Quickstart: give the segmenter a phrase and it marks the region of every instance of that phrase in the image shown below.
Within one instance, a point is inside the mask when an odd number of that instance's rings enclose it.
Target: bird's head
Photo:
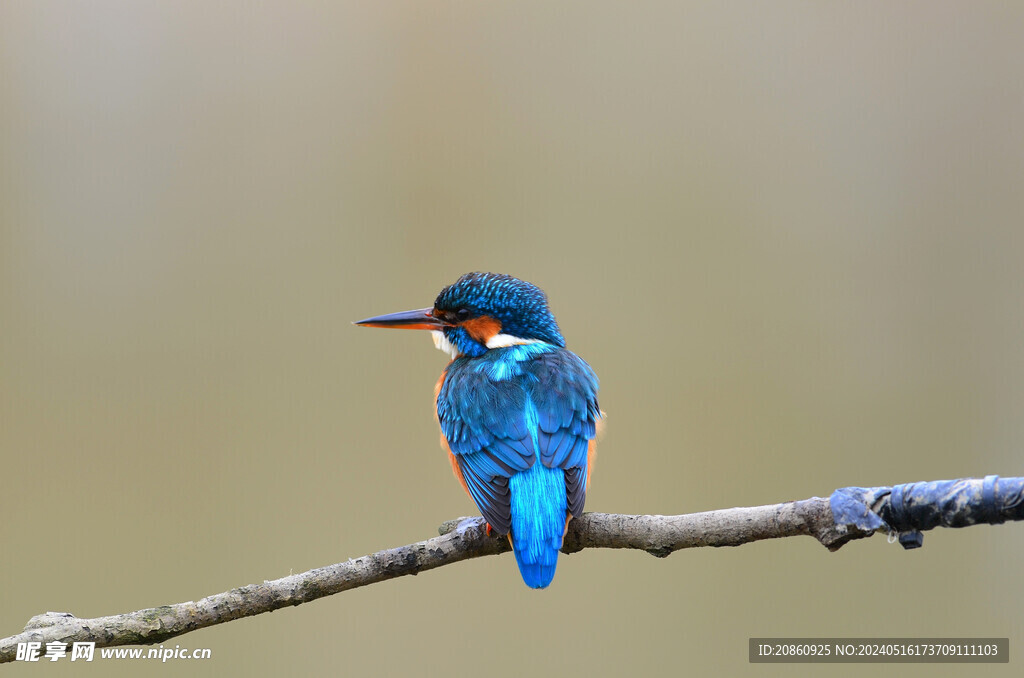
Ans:
[[[362,326],[409,329],[425,329],[434,331],[435,345],[455,357],[462,355],[477,357],[489,350],[519,344],[541,342],[563,347],[565,343],[554,317],[550,311],[545,293],[533,284],[504,274],[474,272],[463,275],[454,283],[444,288],[437,297],[433,307],[373,317],[354,323]]]

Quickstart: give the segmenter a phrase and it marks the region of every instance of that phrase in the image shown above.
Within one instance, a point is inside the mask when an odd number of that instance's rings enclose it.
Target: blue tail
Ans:
[[[567,513],[566,490],[563,470],[547,468],[538,459],[529,470],[515,474],[510,478],[509,485],[511,497],[512,537],[514,554],[524,582],[531,588],[545,588],[553,579],[557,564],[558,553],[562,545]]]

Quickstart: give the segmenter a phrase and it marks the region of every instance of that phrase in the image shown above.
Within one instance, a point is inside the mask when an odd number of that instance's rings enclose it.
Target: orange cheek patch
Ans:
[[[489,316],[481,316],[463,322],[461,325],[474,340],[486,345],[487,341],[501,332],[501,322],[494,318]]]

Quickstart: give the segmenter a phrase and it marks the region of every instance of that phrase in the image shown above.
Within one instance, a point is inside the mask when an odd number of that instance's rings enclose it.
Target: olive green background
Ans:
[[[427,538],[446,519],[475,513],[437,445],[432,386],[446,359],[423,334],[355,328],[351,320],[431,304],[439,289],[470,269],[508,272],[544,287],[570,346],[599,372],[608,422],[586,507],[593,511],[674,514],[826,495],[837,487],[1024,472],[1024,5],[1018,2],[785,2],[757,3],[440,2],[370,3],[47,2],[4,0],[0,10],[0,636],[16,633],[32,615],[52,609],[94,617],[187,600]],[[168,644],[213,649],[211,661],[52,665],[53,675],[627,675],[954,675],[946,666],[765,666],[746,663],[750,636],[1009,636],[1013,661],[985,675],[1021,673],[1024,529],[1011,525],[927,532],[923,550],[906,552],[879,535],[831,554],[808,538],[681,552],[661,561],[641,552],[593,550],[563,558],[550,590],[526,590],[509,555],[467,562],[184,636]]]

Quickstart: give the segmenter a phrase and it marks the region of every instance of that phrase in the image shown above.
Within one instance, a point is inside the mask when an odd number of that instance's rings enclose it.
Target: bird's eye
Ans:
[[[456,312],[457,320],[462,321],[468,319],[470,315],[469,309],[465,308],[461,308]]]

